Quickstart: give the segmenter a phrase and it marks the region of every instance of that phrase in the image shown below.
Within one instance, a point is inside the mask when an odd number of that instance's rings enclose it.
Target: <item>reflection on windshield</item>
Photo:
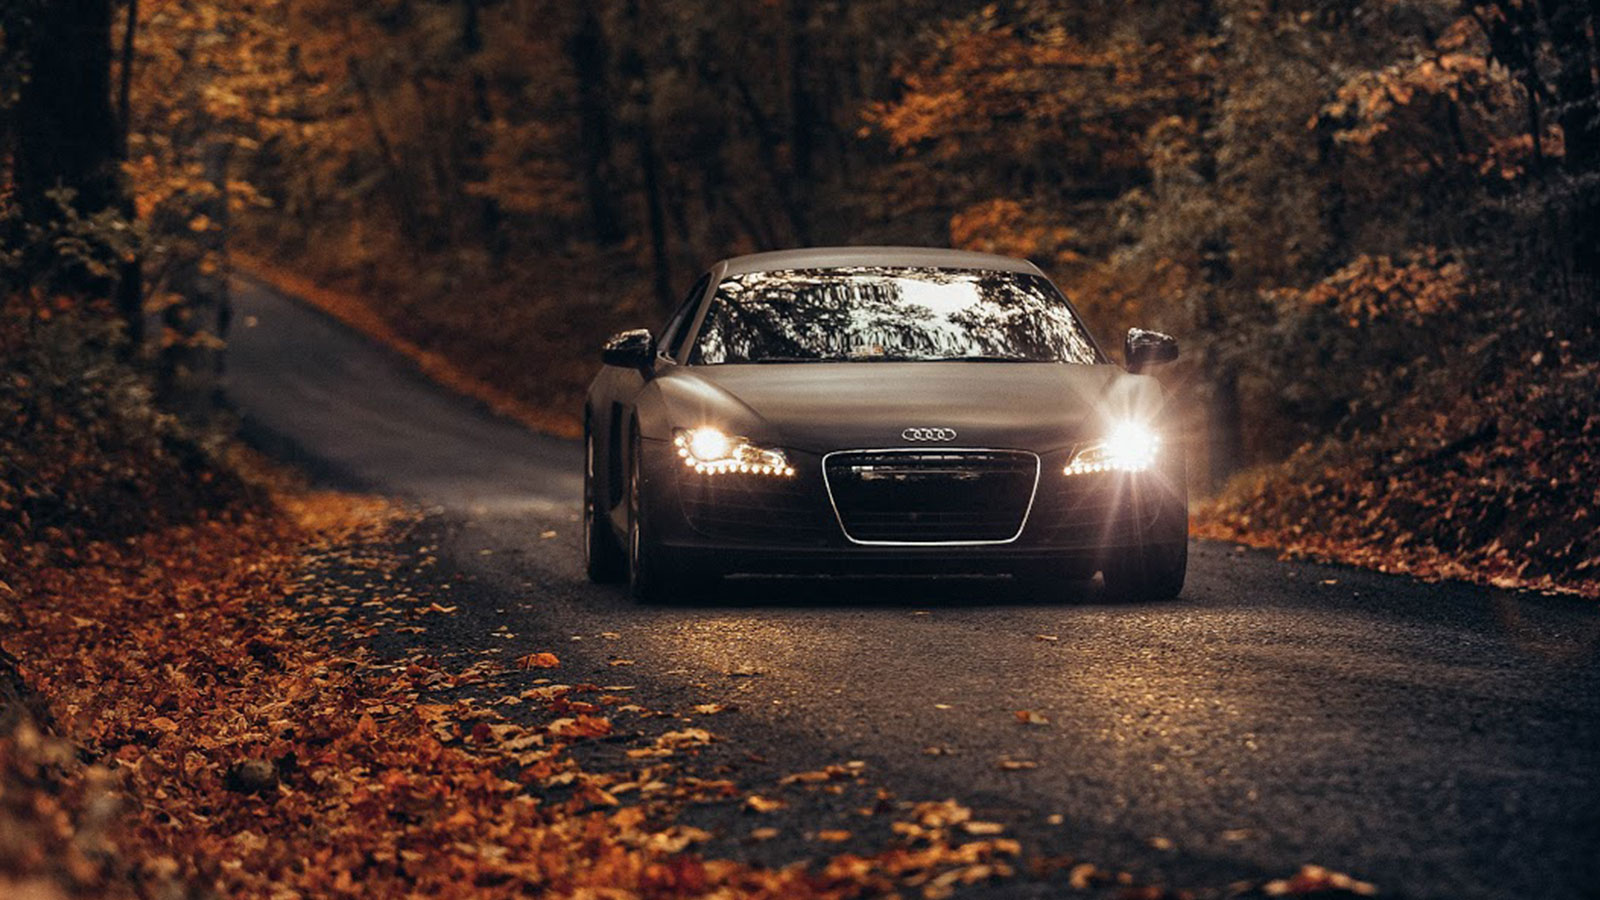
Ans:
[[[1099,361],[1086,331],[1048,280],[1031,274],[957,269],[860,267],[760,272],[728,277],[719,284],[690,360],[692,365],[770,362],[980,360],[1092,363]]]

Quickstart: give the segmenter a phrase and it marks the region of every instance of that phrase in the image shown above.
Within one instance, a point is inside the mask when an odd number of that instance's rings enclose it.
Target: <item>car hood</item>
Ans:
[[[841,449],[951,446],[1026,449],[1042,453],[1064,448],[1106,432],[1111,421],[1132,416],[1151,421],[1162,414],[1163,394],[1154,378],[1132,375],[1115,366],[1050,363],[925,362],[917,363],[848,362],[674,367],[655,379],[670,427],[712,426],[762,442],[815,453]],[[954,428],[957,437],[948,443],[910,441],[902,434],[909,428]]]

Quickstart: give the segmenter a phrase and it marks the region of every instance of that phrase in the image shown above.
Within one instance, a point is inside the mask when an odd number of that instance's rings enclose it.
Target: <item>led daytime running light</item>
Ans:
[[[702,428],[693,430],[679,429],[675,431],[674,442],[678,454],[686,467],[700,474],[746,474],[781,477],[792,477],[796,474],[782,450],[760,447],[741,437],[730,437],[715,429]]]

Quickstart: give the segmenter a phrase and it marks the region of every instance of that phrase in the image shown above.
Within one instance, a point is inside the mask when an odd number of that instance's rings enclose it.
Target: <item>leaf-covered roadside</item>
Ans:
[[[16,880],[44,874],[71,894],[132,896],[180,883],[236,896],[434,893],[457,896],[608,888],[655,896],[699,895],[715,884],[794,894],[851,893],[888,877],[880,864],[844,865],[843,874],[761,873],[732,863],[706,863],[682,852],[702,836],[670,823],[673,805],[726,794],[730,784],[678,782],[663,758],[711,738],[705,731],[676,729],[654,737],[640,751],[634,804],[621,805],[619,779],[590,776],[570,761],[567,745],[612,733],[604,699],[578,700],[584,689],[545,682],[525,690],[525,700],[549,710],[537,727],[514,726],[467,700],[438,701],[437,693],[521,670],[489,661],[452,673],[423,656],[385,664],[357,645],[377,618],[351,613],[363,601],[401,619],[443,614],[438,603],[323,594],[304,574],[305,553],[333,554],[341,565],[392,570],[401,565],[357,539],[382,520],[371,505],[329,495],[294,499],[291,517],[250,516],[233,525],[207,523],[162,530],[122,544],[90,544],[77,566],[11,574],[28,585],[13,603],[21,626],[11,637],[24,676],[48,702],[63,741],[26,727],[4,740],[7,796],[27,799],[8,824],[0,871]],[[961,849],[928,850],[927,864],[1002,862],[1016,848],[984,840]]]
[[[398,551],[388,529],[407,527],[395,510],[378,502],[325,494],[280,496],[284,511],[169,527],[126,541],[87,544],[76,565],[7,573],[22,589],[7,598],[18,627],[6,639],[46,705],[51,734],[27,722],[0,737],[0,894],[30,888],[42,896],[385,896],[850,897],[891,895],[941,898],[964,886],[1026,876],[1100,896],[1184,896],[1080,859],[1032,859],[1000,823],[982,821],[960,802],[901,799],[880,790],[860,762],[746,781],[700,759],[721,742],[712,729],[719,716],[739,713],[719,703],[671,714],[638,706],[626,685],[565,684],[559,655],[543,649],[447,661],[405,646],[405,637],[456,611],[443,581],[428,588],[429,558]],[[842,821],[806,821],[810,851],[786,866],[710,857],[702,848],[757,846],[796,825],[784,813],[823,795],[862,800]],[[1369,886],[1315,869],[1281,881],[1234,886],[1237,892],[1367,891]],[[716,827],[690,813],[712,806],[728,812]]]
[[[1384,428],[1355,438],[1307,445],[1287,460],[1237,478],[1223,494],[1197,509],[1194,524],[1199,535],[1431,579],[1446,578],[1600,598],[1600,531],[1594,515],[1600,504],[1600,366],[1563,347],[1535,354],[1529,367],[1508,367],[1443,403],[1414,401],[1391,413]]]

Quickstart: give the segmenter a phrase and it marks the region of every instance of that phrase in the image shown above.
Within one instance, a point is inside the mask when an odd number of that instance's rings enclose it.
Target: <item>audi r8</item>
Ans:
[[[1010,575],[1044,588],[1101,573],[1106,591],[1130,598],[1169,598],[1181,591],[1187,559],[1187,492],[1175,407],[1150,369],[1177,358],[1177,341],[1158,332],[1130,329],[1121,365],[1113,364],[1065,296],[1030,262],[995,255],[920,248],[855,247],[763,253],[724,260],[701,276],[658,333],[639,328],[610,338],[585,403],[584,544],[588,576],[596,581],[623,581],[639,599],[682,597],[727,575]]]

